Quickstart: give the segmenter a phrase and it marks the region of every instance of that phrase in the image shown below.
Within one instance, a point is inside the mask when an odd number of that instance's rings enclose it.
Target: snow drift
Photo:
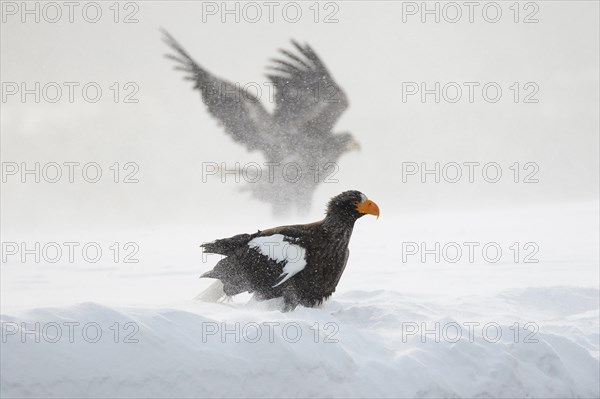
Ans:
[[[349,291],[318,309],[299,308],[293,313],[280,313],[276,302],[219,304],[191,303],[175,309],[113,308],[89,302],[62,308],[45,308],[3,316],[2,371],[2,397],[296,397],[300,396],[335,397],[598,397],[598,289],[555,288],[505,291],[496,296],[463,298],[450,304],[388,291]],[[69,336],[67,322],[77,322]]]

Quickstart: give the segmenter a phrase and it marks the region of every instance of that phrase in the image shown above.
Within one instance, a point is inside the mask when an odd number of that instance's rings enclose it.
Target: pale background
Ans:
[[[100,23],[90,25],[75,13],[75,23],[20,23],[18,16],[9,16],[2,28],[2,82],[100,82],[105,96],[96,104],[85,103],[79,95],[72,105],[64,98],[55,104],[27,102],[22,105],[15,95],[2,104],[2,160],[16,162],[99,162],[105,169],[114,162],[136,162],[140,165],[139,184],[85,183],[21,184],[13,177],[2,192],[2,228],[7,232],[23,227],[123,226],[199,224],[215,217],[226,223],[249,213],[268,215],[268,206],[238,193],[241,184],[222,184],[217,178],[201,183],[201,162],[263,162],[260,153],[248,153],[224,134],[206,111],[198,95],[166,58],[159,27],[169,30],[204,67],[233,82],[264,82],[265,65],[280,47],[289,48],[291,38],[312,44],[349,97],[350,107],[338,123],[336,131],[350,130],[362,145],[362,152],[345,155],[340,161],[339,183],[322,185],[317,191],[309,220],[320,216],[326,199],[346,189],[359,189],[380,203],[384,214],[513,206],[598,200],[598,84],[598,2],[541,2],[536,24],[514,23],[510,3],[502,3],[503,17],[497,24],[487,23],[476,9],[474,23],[467,23],[465,14],[459,23],[421,23],[417,14],[403,24],[401,2],[339,2],[338,23],[314,23],[310,3],[302,3],[303,17],[297,24],[287,23],[276,11],[274,23],[269,23],[265,14],[259,23],[220,21],[219,16],[209,16],[203,24],[201,2],[139,2],[138,24],[115,24],[106,3]],[[417,177],[401,183],[401,162],[499,162],[505,174],[499,184],[488,184],[479,177],[475,183],[420,183]],[[416,95],[404,104],[401,97],[402,82],[499,82],[504,95],[497,104],[486,103],[479,94],[472,105],[464,99],[457,103],[420,103]],[[538,184],[512,184],[508,165],[535,161],[540,167]],[[113,104],[108,86],[114,82],[137,82],[139,104]],[[540,87],[537,104],[512,103],[511,83],[536,82]]]

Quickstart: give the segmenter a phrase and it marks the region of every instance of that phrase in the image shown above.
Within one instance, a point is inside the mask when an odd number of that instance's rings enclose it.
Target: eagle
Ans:
[[[244,179],[249,182],[243,189],[250,191],[254,197],[271,204],[273,213],[279,217],[295,211],[300,214],[306,214],[311,206],[312,195],[321,182],[337,182],[335,175],[339,168],[337,162],[344,153],[361,149],[358,143],[349,132],[333,132],[334,126],[348,106],[347,96],[333,78],[317,54],[308,44],[302,45],[292,39],[293,51],[279,49],[281,57],[272,59],[266,83],[273,89],[272,98],[274,105],[272,113],[266,109],[251,88],[219,78],[198,64],[178,42],[168,32],[163,30],[164,41],[174,52],[165,56],[176,62],[175,68],[186,73],[185,79],[193,81],[194,89],[199,91],[209,113],[218,120],[226,132],[234,141],[243,145],[249,151],[260,151],[265,161],[259,167],[247,168],[254,173]]]
[[[369,214],[379,217],[380,211],[378,206],[359,191],[354,190],[344,192],[332,198],[327,206],[325,219],[309,224],[282,226],[256,232],[252,234],[239,234],[232,237],[202,244],[205,253],[224,255],[213,269],[205,273],[200,277],[218,279],[198,299],[215,301],[225,296],[229,297],[244,292],[252,292],[257,300],[266,300],[274,298],[283,298],[283,311],[293,310],[299,305],[310,307],[318,306],[333,294],[349,259],[349,243],[355,222],[363,216]]]

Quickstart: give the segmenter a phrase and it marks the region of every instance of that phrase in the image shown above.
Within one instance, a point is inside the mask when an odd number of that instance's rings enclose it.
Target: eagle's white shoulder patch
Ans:
[[[284,240],[286,237],[281,234],[274,234],[274,235],[262,237],[256,237],[248,242],[248,246],[257,250],[262,254],[277,262],[286,262],[281,275],[279,275],[284,278],[272,287],[280,285],[304,269],[306,265],[306,250],[299,245],[290,243]]]

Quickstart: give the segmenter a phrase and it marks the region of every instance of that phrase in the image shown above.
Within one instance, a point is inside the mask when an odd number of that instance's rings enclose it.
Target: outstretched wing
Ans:
[[[275,72],[266,76],[275,84],[275,105],[274,118],[289,123],[293,123],[305,133],[314,132],[330,132],[344,110],[349,106],[346,95],[333,79],[323,63],[312,48],[308,45],[302,46],[292,39],[292,43],[298,52],[298,55],[281,48],[280,52],[284,55],[283,59],[273,59],[269,68]]]
[[[167,32],[163,30],[165,43],[175,51],[177,55],[167,54],[166,57],[179,63],[174,69],[185,71],[188,75],[184,79],[195,82],[194,88],[200,91],[204,102],[207,106],[210,113],[220,121],[227,133],[231,135],[234,140],[245,145],[249,150],[262,149],[269,145],[269,130],[271,122],[271,116],[261,104],[258,98],[239,86],[216,77],[196,63],[180,44]]]

